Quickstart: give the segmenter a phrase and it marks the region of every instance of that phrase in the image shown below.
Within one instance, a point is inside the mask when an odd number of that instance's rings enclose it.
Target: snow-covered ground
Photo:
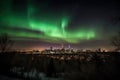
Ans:
[[[62,80],[64,79],[60,77],[56,78],[52,77],[47,77],[47,75],[46,74],[42,72],[38,72],[36,69],[32,69],[28,72],[21,72],[22,69],[25,69],[23,68],[18,67],[20,68],[16,67],[13,67],[15,68],[11,69],[12,72],[19,75],[23,74],[23,77],[26,78],[30,78],[34,79],[32,78],[39,80]],[[1,80],[1,79],[0,78],[0,80]]]
[[[45,77],[45,75],[41,73],[40,76],[41,76],[41,79],[40,80],[64,80],[62,78],[48,78],[48,77]],[[22,79],[17,79],[17,78],[10,78],[11,77],[3,76],[3,75],[0,75],[0,80],[22,80]],[[39,80],[39,79],[38,80]]]
[[[0,80],[20,80],[22,79],[12,78],[6,76],[0,75]]]

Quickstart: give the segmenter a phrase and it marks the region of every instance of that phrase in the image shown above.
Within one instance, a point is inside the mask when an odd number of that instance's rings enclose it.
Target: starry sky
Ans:
[[[48,48],[51,46],[58,48],[62,46],[60,45],[64,45],[66,47],[69,45],[74,48],[81,49],[85,48],[96,49],[101,47],[104,48],[108,49],[112,48],[109,41],[111,37],[117,33],[120,29],[119,27],[120,25],[119,23],[115,23],[115,19],[120,16],[120,6],[118,1],[116,0],[108,0],[110,1],[104,0],[69,0],[19,0],[0,0],[0,34],[3,33],[7,33],[15,42],[13,46],[16,49],[41,49]]]

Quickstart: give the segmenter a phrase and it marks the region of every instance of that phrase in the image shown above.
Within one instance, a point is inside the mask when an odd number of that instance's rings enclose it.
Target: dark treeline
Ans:
[[[57,76],[63,77],[64,80],[100,80],[114,80],[118,79],[119,80],[120,68],[120,53],[88,53],[81,55],[57,55],[57,56],[50,54],[52,55],[48,55],[32,54],[28,54],[10,53],[3,53],[5,54],[0,54],[0,74],[9,76],[13,77],[17,77],[23,79],[24,79],[23,74],[24,72],[28,72],[32,70],[30,69],[36,69],[38,73],[39,72],[44,72],[49,77],[59,77]],[[9,70],[15,67],[20,68],[20,67],[24,69],[21,70],[21,75],[18,76],[18,75]],[[36,78],[36,80],[40,80],[38,79]],[[55,58],[58,57],[60,58]],[[64,59],[61,58],[63,57]],[[69,58],[70,56],[70,60]],[[35,80],[34,78],[33,80]]]

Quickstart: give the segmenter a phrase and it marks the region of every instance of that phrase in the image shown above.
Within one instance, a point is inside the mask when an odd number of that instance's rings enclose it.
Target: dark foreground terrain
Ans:
[[[21,53],[11,52],[9,53],[0,53],[0,80],[120,80],[120,75],[119,77],[120,71],[120,53],[110,52],[99,53],[95,52],[83,53],[65,54],[29,54]]]

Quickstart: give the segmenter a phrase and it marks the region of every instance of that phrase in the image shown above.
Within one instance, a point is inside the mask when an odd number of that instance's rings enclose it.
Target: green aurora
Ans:
[[[69,30],[69,24],[71,21],[73,15],[68,12],[66,12],[64,11],[56,15],[48,12],[50,11],[45,11],[43,8],[39,9],[35,8],[35,7],[29,0],[28,2],[27,9],[23,11],[12,11],[10,7],[11,6],[9,2],[8,6],[3,5],[2,7],[7,9],[3,11],[2,12],[0,18],[1,21],[0,22],[2,26],[7,28],[0,28],[0,32],[3,33],[7,33],[12,36],[23,37],[34,38],[47,41],[50,42],[60,42],[62,41],[70,43],[77,43],[81,41],[82,40],[88,40],[96,38],[98,36],[95,29],[91,28],[84,28],[84,26],[77,26],[77,29],[71,30]],[[24,29],[30,30],[32,30],[28,32],[16,30],[15,32],[14,28]],[[40,33],[32,32],[32,31],[37,31]],[[39,10],[43,10],[43,12],[41,11]]]

